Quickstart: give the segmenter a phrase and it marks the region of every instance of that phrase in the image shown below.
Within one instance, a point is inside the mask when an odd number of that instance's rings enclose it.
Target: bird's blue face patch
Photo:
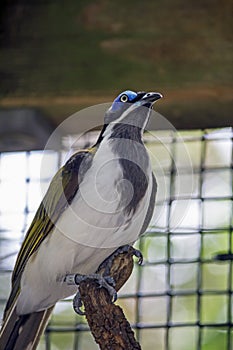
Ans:
[[[129,90],[125,90],[127,91],[122,92],[114,101],[112,105],[112,110],[117,110],[121,105],[121,103],[129,103],[133,101],[137,96],[137,93]]]

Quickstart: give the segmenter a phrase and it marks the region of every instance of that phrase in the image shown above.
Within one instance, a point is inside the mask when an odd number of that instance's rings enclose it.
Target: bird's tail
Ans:
[[[41,336],[45,328],[50,315],[53,309],[53,307],[46,310],[25,315],[18,316],[16,313],[15,307],[13,307],[5,320],[4,320],[0,334],[0,350],[35,350],[37,346]]]

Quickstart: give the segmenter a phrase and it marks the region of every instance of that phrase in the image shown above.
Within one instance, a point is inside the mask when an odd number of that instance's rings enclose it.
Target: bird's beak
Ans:
[[[152,104],[159,99],[163,97],[164,96],[160,93],[156,92],[148,92],[150,93],[146,93],[142,98],[142,101],[145,101],[145,103],[149,103]]]

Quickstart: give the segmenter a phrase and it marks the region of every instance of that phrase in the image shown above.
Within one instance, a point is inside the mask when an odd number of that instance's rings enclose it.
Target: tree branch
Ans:
[[[79,290],[85,309],[85,314],[91,331],[95,339],[101,350],[141,350],[140,344],[135,339],[134,334],[121,308],[111,302],[111,297],[105,288],[100,288],[97,282],[92,279],[88,279],[81,282],[79,286]],[[116,290],[118,291],[129,278],[133,269],[133,248],[127,252],[121,253],[116,256],[114,256],[110,271],[110,276],[113,277],[116,283]],[[98,273],[103,274],[104,270],[102,268]]]

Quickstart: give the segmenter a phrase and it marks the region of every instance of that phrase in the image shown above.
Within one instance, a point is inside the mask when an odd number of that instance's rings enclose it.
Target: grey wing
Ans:
[[[143,225],[141,229],[140,234],[141,235],[145,232],[151,220],[153,213],[155,205],[155,200],[157,189],[157,183],[154,175],[152,172],[152,190],[149,205],[148,209]]]

